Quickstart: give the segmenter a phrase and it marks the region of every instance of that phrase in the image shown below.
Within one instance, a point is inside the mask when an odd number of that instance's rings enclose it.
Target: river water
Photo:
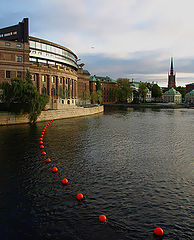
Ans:
[[[142,110],[111,108],[106,108],[104,114],[81,118],[60,120],[54,121],[52,125],[47,128],[44,139],[44,144],[47,155],[52,160],[52,164],[46,164],[41,155],[39,144],[40,133],[46,123],[39,123],[35,126],[24,125],[6,126],[0,127],[0,239],[5,240],[28,239],[53,239],[103,240],[138,239],[156,239],[153,235],[154,228],[161,227],[164,231],[164,239],[173,240],[178,239],[182,240],[193,239],[193,194],[194,126],[194,109],[160,110],[146,109]],[[105,214],[109,221],[105,224],[99,223],[98,218],[99,214]],[[83,193],[85,198],[83,202],[78,202],[75,197],[79,192]],[[60,180],[65,177],[70,180],[67,186],[62,185]],[[53,174],[51,170],[55,165],[59,170],[58,174]]]

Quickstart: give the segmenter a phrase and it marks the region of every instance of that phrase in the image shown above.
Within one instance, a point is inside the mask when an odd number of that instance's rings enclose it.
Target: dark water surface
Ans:
[[[194,110],[190,109],[168,110],[156,110],[146,109],[142,111],[129,109],[109,109],[104,114],[83,118],[54,121],[45,133],[44,142],[47,154],[52,160],[52,164],[46,164],[41,156],[39,145],[39,137],[45,123],[39,123],[35,126],[24,125],[6,126],[0,127],[0,239],[4,240],[31,239],[53,239],[103,240],[116,239],[154,239],[153,232],[155,227],[161,226],[165,233],[164,239],[173,240],[178,239],[182,240],[193,239],[193,198],[194,122]],[[101,214],[105,214],[109,220],[107,224],[100,224],[97,217]],[[85,201],[80,203],[74,198],[78,192],[84,193]],[[68,187],[61,186],[61,180],[64,176],[69,179]],[[57,175],[50,172],[54,165],[60,170]]]

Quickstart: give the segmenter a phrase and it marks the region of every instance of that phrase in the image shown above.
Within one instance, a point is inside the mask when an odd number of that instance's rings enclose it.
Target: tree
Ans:
[[[132,97],[132,90],[130,86],[129,79],[124,78],[120,78],[118,79],[117,80],[117,85],[114,90],[114,95],[119,103],[127,103],[128,99]]]
[[[1,86],[3,93],[1,97],[2,102],[6,103],[9,111],[14,112],[17,114],[26,113],[28,113],[30,122],[35,122],[48,101],[48,96],[39,93],[35,87],[34,87],[32,82],[30,73],[28,71],[26,75],[26,80],[16,78],[12,79],[10,83],[6,82],[2,82]]]
[[[138,92],[139,94],[140,100],[142,99],[144,103],[147,95],[146,83],[141,83],[140,82]]]
[[[101,91],[96,91],[91,94],[91,99],[93,103],[96,103],[101,104],[102,102],[102,95]]]
[[[85,90],[82,95],[81,99],[86,102],[85,103],[85,105],[87,101],[90,100],[91,100],[91,98],[89,90]]]
[[[95,91],[91,94],[91,99],[93,103],[96,103],[101,104],[102,102],[102,95],[101,84],[99,80],[97,79],[96,83],[96,87]]]
[[[155,83],[152,87],[152,91],[151,89],[152,93],[152,97],[156,99],[157,98],[161,98],[162,96],[162,91],[160,87],[156,84]]]
[[[151,92],[152,88],[152,84],[150,82],[146,82],[146,86]]]

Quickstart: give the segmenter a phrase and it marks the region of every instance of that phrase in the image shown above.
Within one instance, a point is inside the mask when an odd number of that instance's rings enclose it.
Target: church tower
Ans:
[[[173,59],[171,56],[171,64],[170,73],[168,75],[168,88],[173,88],[171,87],[175,88],[176,86],[175,80],[175,76],[173,68]]]

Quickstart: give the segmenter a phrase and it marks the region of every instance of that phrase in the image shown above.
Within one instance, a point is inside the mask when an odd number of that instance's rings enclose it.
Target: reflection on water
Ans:
[[[122,108],[115,109],[107,108],[104,115],[98,115],[90,117],[55,121],[48,129],[45,135],[44,142],[47,154],[52,160],[52,164],[47,166],[40,155],[39,142],[40,133],[45,123],[40,123],[35,126],[22,125],[5,127],[0,127],[0,160],[1,164],[0,173],[0,239],[101,239],[105,240],[112,239],[153,239],[153,229],[160,225],[165,231],[165,239],[192,239],[193,234],[192,225],[193,201],[192,189],[193,183],[193,143],[194,139],[193,130],[194,112],[192,109],[162,110]],[[99,224],[98,219],[99,214],[105,214],[109,219],[109,224]],[[77,192],[82,192],[86,197],[84,203],[78,203],[75,199]],[[69,181],[68,187],[61,186],[60,182],[63,177],[67,177]],[[52,174],[51,170],[54,165],[60,170],[58,174]]]

